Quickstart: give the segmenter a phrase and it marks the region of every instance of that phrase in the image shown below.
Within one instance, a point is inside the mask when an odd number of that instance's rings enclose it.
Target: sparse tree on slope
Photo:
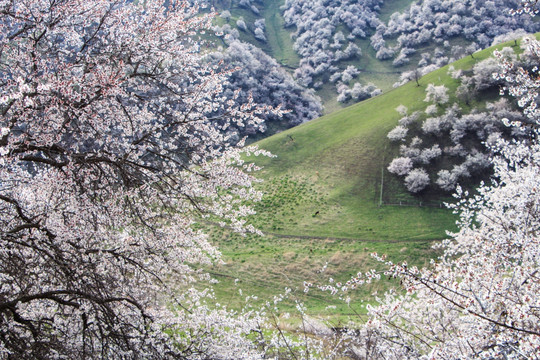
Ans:
[[[428,84],[427,88],[426,89],[426,98],[423,100],[427,102],[432,102],[438,105],[446,104],[449,100],[448,90],[444,85],[436,86],[433,84]]]
[[[406,157],[400,157],[392,160],[392,161],[388,167],[388,171],[390,172],[401,176],[406,175],[409,173],[413,166],[412,160],[410,158]]]
[[[415,193],[419,192],[426,188],[429,184],[430,180],[427,173],[424,169],[418,168],[420,169],[414,169],[410,171],[407,175],[404,180],[405,185],[410,192]]]

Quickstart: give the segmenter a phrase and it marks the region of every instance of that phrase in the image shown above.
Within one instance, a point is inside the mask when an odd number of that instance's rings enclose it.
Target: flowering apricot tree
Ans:
[[[238,149],[229,147],[222,130],[232,123],[257,122],[261,110],[248,103],[238,108],[220,96],[225,75],[201,63],[196,35],[210,25],[212,15],[202,15],[186,2],[173,1],[85,0],[0,0],[0,358],[212,358],[248,358],[258,353],[244,335],[256,327],[248,315],[235,317],[224,310],[203,307],[200,293],[185,285],[199,276],[193,265],[220,257],[201,232],[192,229],[193,217],[214,214],[237,231],[253,230],[244,225],[243,216],[250,213],[244,201],[260,196],[252,188],[251,166],[243,163]],[[186,291],[176,292],[171,285],[181,286]],[[213,124],[219,115],[221,130]]]

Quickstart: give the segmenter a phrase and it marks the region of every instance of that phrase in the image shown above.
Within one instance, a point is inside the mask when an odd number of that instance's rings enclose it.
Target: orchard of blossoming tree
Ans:
[[[514,141],[498,139],[487,144],[495,155],[493,183],[481,185],[473,196],[458,189],[455,209],[460,215],[459,229],[441,244],[442,256],[423,269],[373,255],[389,267],[384,275],[399,278],[401,289],[387,293],[378,306],[368,306],[368,320],[337,333],[329,331],[306,336],[306,325],[302,317],[304,334],[287,335],[279,326],[274,314],[251,310],[233,311],[207,300],[212,292],[194,284],[209,277],[199,266],[220,260],[220,253],[194,224],[204,218],[240,233],[258,231],[244,219],[255,212],[247,205],[263,195],[253,188],[257,167],[244,161],[243,153],[270,155],[255,148],[243,148],[233,129],[264,127],[261,118],[280,115],[280,108],[258,107],[248,95],[232,90],[227,73],[203,58],[200,36],[211,27],[212,13],[201,13],[189,2],[171,0],[135,2],[128,0],[0,0],[0,359],[251,359],[274,358],[448,359],[534,359],[540,357],[540,209],[540,117],[538,105],[540,43],[529,39],[526,51],[529,66],[517,66],[511,57],[496,53],[500,66],[496,79],[507,85],[502,91],[516,98],[526,120],[505,122],[507,127],[526,127],[529,135]],[[322,287],[338,293],[374,281],[381,275],[373,270],[346,283]],[[294,85],[286,85],[308,103],[299,107],[314,115],[319,111],[318,99]],[[390,166],[404,176],[412,167],[412,162],[402,158]],[[419,189],[428,174],[417,170],[409,185]],[[523,0],[519,13],[535,14],[535,0]],[[292,82],[290,76],[276,71],[268,83]],[[434,147],[422,155],[428,161],[442,150]],[[391,139],[406,136],[406,127],[392,134]],[[264,37],[264,22],[258,21],[259,37]],[[428,100],[434,101],[437,89],[433,86]],[[307,309],[297,302],[297,309],[303,314]],[[356,76],[351,68],[342,77]],[[359,53],[351,46],[351,57]]]

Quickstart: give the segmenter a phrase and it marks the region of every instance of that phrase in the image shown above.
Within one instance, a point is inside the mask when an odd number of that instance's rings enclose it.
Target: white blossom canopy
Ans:
[[[245,231],[243,216],[251,212],[243,203],[260,195],[251,189],[253,167],[242,162],[238,150],[230,148],[221,130],[231,123],[257,122],[260,111],[247,102],[238,108],[220,96],[226,75],[202,64],[195,35],[211,25],[212,14],[200,14],[188,3],[175,1],[44,0],[0,0],[0,357],[33,358],[147,358],[210,357],[237,358],[238,348],[245,358],[257,353],[243,334],[256,327],[250,320],[201,306],[199,292],[172,293],[170,285],[186,284],[196,277],[191,264],[210,261],[220,255],[201,232],[191,229],[194,216],[216,215],[232,228]],[[217,113],[221,117],[220,130],[213,124]]]

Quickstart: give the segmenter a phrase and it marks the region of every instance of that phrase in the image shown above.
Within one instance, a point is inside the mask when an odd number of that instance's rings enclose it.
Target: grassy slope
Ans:
[[[256,143],[261,147],[275,154],[276,158],[257,159],[256,163],[264,167],[260,176],[268,181],[267,188],[272,190],[272,183],[279,179],[292,179],[297,183],[309,184],[311,192],[315,192],[319,201],[309,201],[295,205],[296,225],[285,224],[279,229],[270,222],[259,220],[261,229],[294,234],[347,237],[385,240],[434,239],[444,237],[444,229],[450,229],[453,221],[448,219],[447,211],[431,208],[417,207],[406,209],[402,207],[379,206],[381,191],[381,178],[384,177],[382,198],[384,203],[409,202],[413,201],[434,205],[448,199],[435,192],[430,192],[418,197],[411,196],[404,189],[386,170],[387,163],[397,154],[398,146],[390,143],[385,136],[397,123],[400,116],[394,109],[402,103],[411,111],[424,111],[428,103],[424,102],[426,86],[431,83],[449,88],[450,104],[458,101],[453,94],[459,83],[448,75],[448,65],[423,77],[418,87],[413,81],[381,95],[275,135]],[[457,69],[470,69],[476,63],[493,54],[494,47],[474,54],[451,64]],[[281,208],[287,205],[288,199],[280,199]],[[273,206],[272,211],[275,216],[277,209]],[[471,101],[470,107],[479,105]],[[286,191],[282,189],[277,194],[282,194]],[[459,105],[463,108],[467,108],[464,103]],[[363,224],[371,229],[366,231]],[[265,207],[258,209],[264,213]]]
[[[284,28],[284,20],[281,14],[280,6],[284,4],[284,0],[269,0],[271,1],[264,1],[265,7],[262,13],[266,22],[266,33],[268,42],[267,42],[269,49],[268,53],[280,63],[290,70],[297,67],[299,62],[299,57],[293,49],[293,41],[290,36],[290,32]]]
[[[291,32],[284,28],[284,20],[281,14],[280,6],[284,4],[284,0],[268,0],[262,5],[258,3],[256,5],[260,10],[260,14],[255,14],[250,10],[236,5],[232,6],[229,4],[223,8],[228,9],[231,13],[231,19],[227,21],[220,17],[213,20],[215,24],[221,26],[225,24],[229,24],[233,28],[239,29],[240,40],[246,42],[251,43],[264,51],[291,72],[298,66],[299,61],[299,57],[293,49],[293,41],[290,36]],[[256,39],[251,31],[253,24],[256,20],[261,18],[265,18],[266,29],[265,34],[267,38],[266,42]],[[244,31],[237,28],[236,22],[239,18],[243,18],[247,25],[248,30]]]
[[[402,103],[412,111],[425,109],[425,88],[429,83],[444,84],[453,92],[458,83],[446,74],[449,68],[445,67],[421,78],[419,88],[412,82],[384,94],[260,141],[259,146],[276,154],[277,158],[257,158],[256,163],[265,167],[259,175],[264,181],[259,187],[267,194],[262,202],[256,206],[258,213],[251,221],[266,233],[265,237],[251,236],[241,238],[222,229],[213,230],[213,239],[219,244],[227,264],[211,269],[220,281],[216,289],[219,298],[234,307],[239,307],[246,294],[259,294],[263,299],[279,293],[287,286],[293,289],[293,296],[307,303],[310,312],[318,315],[332,314],[334,321],[353,311],[342,302],[318,292],[303,293],[302,281],[318,281],[324,283],[330,276],[339,281],[347,280],[352,274],[377,266],[369,256],[370,252],[384,253],[394,260],[407,259],[408,263],[425,264],[434,254],[430,247],[433,240],[445,238],[445,230],[453,230],[455,219],[448,210],[435,207],[417,206],[379,206],[382,175],[384,179],[382,198],[384,202],[391,203],[410,201],[437,204],[443,199],[437,193],[428,193],[416,198],[408,194],[398,180],[391,176],[385,169],[388,162],[397,152],[397,146],[389,144],[385,134],[398,123],[399,115],[394,109]],[[367,299],[373,291],[383,290],[389,283],[369,286],[352,294],[354,311],[361,311],[362,300]],[[475,54],[475,58],[468,57],[453,64],[455,68],[469,69],[478,61],[489,56],[493,48]],[[282,310],[294,310],[294,303],[290,300]],[[318,270],[328,262],[328,272],[321,275]],[[239,287],[244,290],[242,297],[237,293]],[[337,306],[328,310],[327,305]],[[235,285],[236,278],[241,280]]]
[[[391,202],[413,199],[402,191],[401,187],[393,182],[384,169],[396,150],[387,144],[386,135],[396,124],[399,116],[394,109],[403,103],[412,111],[424,108],[424,87],[417,87],[410,83],[403,87],[335,113],[261,141],[259,146],[276,154],[277,158],[257,162],[266,167],[262,174],[263,178],[270,179],[287,175],[306,179],[324,192],[325,204],[306,203],[297,216],[301,217],[300,226],[285,224],[282,230],[291,233],[379,239],[395,239],[402,240],[414,238],[433,239],[445,236],[441,229],[448,228],[451,224],[444,210],[421,208],[408,209],[379,206],[382,173],[388,178],[383,186],[383,198]],[[438,83],[436,78],[428,78],[423,81]],[[318,215],[311,217],[318,211]]]

